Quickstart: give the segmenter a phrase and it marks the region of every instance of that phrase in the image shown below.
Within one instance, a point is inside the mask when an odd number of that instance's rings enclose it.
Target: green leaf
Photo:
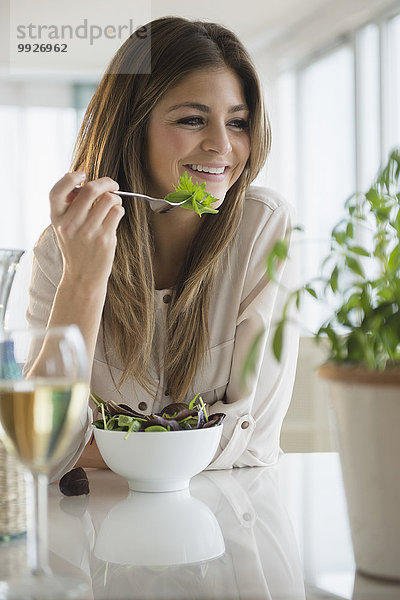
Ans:
[[[126,415],[118,415],[118,425],[122,427],[125,426],[129,427],[134,419],[134,417]]]
[[[116,416],[112,416],[114,417],[110,417],[107,421],[107,430],[113,430],[119,428],[118,423],[118,417]]]
[[[205,403],[204,402],[201,395],[199,397],[199,402],[201,407],[203,411],[204,417],[206,422],[208,422],[208,416]]]
[[[360,246],[354,245],[356,246],[349,246],[348,250],[360,256],[371,257],[370,252],[369,252],[362,247]]]
[[[132,431],[136,432],[140,430],[141,424],[137,419],[133,419],[132,417],[132,419],[127,432],[124,438],[126,440]]]
[[[396,271],[399,269],[400,265],[400,249],[398,245],[397,245],[390,254],[388,262],[388,266],[391,271]]]
[[[137,431],[140,429],[141,423],[146,421],[143,419],[138,419],[135,417],[130,416],[126,415],[116,415],[117,425],[120,427],[127,427],[131,430]]]
[[[301,293],[300,290],[297,290],[295,294],[296,298],[295,305],[297,310],[300,310],[301,297]]]
[[[342,355],[340,340],[339,336],[337,335],[331,325],[328,324],[327,326],[321,327],[317,334],[317,338],[321,338],[323,334],[327,335],[327,336],[331,343],[331,358],[336,359],[341,357]]]
[[[186,170],[183,175],[180,178],[178,186],[174,186],[174,187],[176,191],[183,190],[188,192],[191,194],[195,192],[196,191],[196,187],[192,180],[191,175],[190,178]],[[200,187],[202,186],[197,186]]]
[[[345,232],[339,231],[335,231],[332,235],[334,239],[340,246],[344,245],[345,242],[347,237]]]
[[[258,356],[260,344],[264,334],[264,328],[257,335],[254,339],[249,350],[247,354],[243,365],[240,379],[242,388],[245,388],[249,377],[255,373]]]
[[[268,255],[266,263],[266,269],[267,275],[270,280],[275,280],[276,278],[277,267],[279,260],[275,253],[273,249],[269,255]]]
[[[285,240],[281,240],[277,242],[276,242],[274,246],[274,251],[277,257],[282,260],[288,257],[288,244]]]
[[[363,295],[365,291],[366,290],[363,290],[360,295],[359,291],[358,293],[351,294],[347,301],[343,306],[346,307],[346,310],[351,310],[355,308],[361,308],[363,303]]]
[[[105,403],[98,395],[91,391],[90,392],[90,397],[99,409],[101,405],[101,404],[105,404]]]
[[[283,260],[287,258],[288,254],[289,245],[286,240],[278,240],[273,246],[267,258],[266,262],[266,266],[267,276],[272,280],[276,280],[276,274],[279,263]]]
[[[389,288],[383,288],[378,291],[378,297],[385,301],[391,301],[395,298],[394,297],[393,289]]]
[[[284,328],[286,323],[285,319],[279,322],[279,323],[276,329],[275,333],[273,337],[273,353],[276,358],[280,363],[282,353],[283,345],[283,338]]]
[[[360,263],[354,258],[350,256],[346,256],[345,258],[345,262],[348,268],[353,272],[358,275],[362,277],[364,277],[364,272],[362,267]]]
[[[306,292],[313,297],[313,298],[318,299],[318,297],[316,291],[310,285],[306,284],[304,288],[305,292]]]
[[[335,266],[332,272],[329,280],[329,284],[331,288],[331,289],[335,294],[338,290],[338,284],[339,270],[338,266]]]
[[[200,395],[200,393],[199,393],[190,401],[189,405],[189,409],[192,410],[195,408],[197,399]]]
[[[193,195],[189,192],[184,190],[177,190],[179,191],[172,192],[168,194],[165,196],[165,200],[175,203],[179,203],[183,201],[187,201],[191,199]]]
[[[104,425],[104,429],[106,430],[108,429],[107,424],[106,415],[105,417],[104,403],[102,403],[100,407],[101,409],[103,420]]]
[[[375,208],[380,205],[380,196],[376,189],[373,187],[366,193],[366,197],[369,202],[373,208]]]
[[[219,211],[210,207],[206,207],[196,202],[194,198],[192,198],[192,199],[181,205],[180,208],[184,208],[185,209],[195,211],[200,216],[205,213],[212,214],[218,214]]]
[[[352,222],[351,221],[347,223],[346,230],[346,235],[347,237],[352,239],[354,236],[354,226]]]
[[[200,216],[205,213],[213,214],[217,214],[219,211],[210,207],[212,203],[219,200],[206,192],[206,185],[204,181],[201,185],[193,183],[191,175],[190,177],[186,170],[181,177],[177,186],[174,186],[175,192],[168,193],[164,200],[175,203],[186,201],[181,207],[190,210],[194,211]]]
[[[397,210],[396,214],[394,217],[392,222],[391,223],[399,236],[400,232],[400,210]],[[400,205],[400,198],[398,195],[397,198],[398,205]]]
[[[161,431],[165,432],[169,431],[165,428],[159,425],[152,425],[154,426],[150,426],[144,429],[145,432],[159,432]]]

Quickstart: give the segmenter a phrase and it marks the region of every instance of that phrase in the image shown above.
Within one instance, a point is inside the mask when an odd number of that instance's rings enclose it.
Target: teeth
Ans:
[[[225,171],[225,167],[218,167],[220,168],[213,167],[209,167],[202,165],[191,164],[191,169],[197,171],[201,172],[205,172],[215,174],[221,174]]]

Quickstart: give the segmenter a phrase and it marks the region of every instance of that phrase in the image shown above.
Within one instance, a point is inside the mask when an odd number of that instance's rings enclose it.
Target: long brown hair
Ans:
[[[133,34],[121,47],[113,58],[88,107],[77,139],[72,168],[84,170],[89,180],[108,175],[118,181],[121,189],[147,193],[146,145],[148,122],[152,110],[165,93],[188,74],[199,69],[228,67],[237,75],[242,84],[250,115],[249,126],[251,149],[250,157],[240,177],[228,191],[217,218],[204,214],[202,224],[187,256],[174,292],[174,300],[169,309],[164,363],[171,397],[178,402],[185,397],[207,351],[209,343],[208,318],[210,295],[221,267],[221,263],[237,231],[242,217],[244,193],[263,165],[270,149],[270,127],[264,108],[260,83],[248,53],[234,34],[220,25],[174,17],[156,19],[146,26],[151,42]],[[141,203],[125,203],[125,216],[119,224],[117,247],[103,314],[103,328],[105,335],[121,359],[124,369],[120,384],[129,377],[136,379],[142,386],[151,391],[148,372],[155,329],[154,284],[152,260],[153,246],[148,207]],[[142,72],[151,64],[150,73]]]

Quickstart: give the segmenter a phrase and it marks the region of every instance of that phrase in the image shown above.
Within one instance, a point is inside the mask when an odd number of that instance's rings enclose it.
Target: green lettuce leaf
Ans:
[[[217,214],[218,210],[211,208],[212,203],[219,200],[206,192],[206,183],[198,184],[193,183],[191,175],[190,177],[186,171],[180,178],[178,186],[174,186],[175,191],[168,194],[164,199],[173,203],[179,203],[186,200],[186,202],[180,206],[189,210],[193,210],[200,216],[205,213]]]

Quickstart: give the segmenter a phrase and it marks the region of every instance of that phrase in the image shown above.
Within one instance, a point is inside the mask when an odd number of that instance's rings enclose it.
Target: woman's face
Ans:
[[[177,85],[166,93],[153,110],[149,121],[148,136],[148,151],[149,171],[151,178],[151,195],[161,198],[173,190],[186,170],[194,182],[201,184],[205,182],[207,191],[220,200],[214,207],[220,206],[226,193],[239,177],[245,166],[250,153],[250,141],[248,125],[249,112],[239,78],[229,68],[198,70],[187,76]]]

